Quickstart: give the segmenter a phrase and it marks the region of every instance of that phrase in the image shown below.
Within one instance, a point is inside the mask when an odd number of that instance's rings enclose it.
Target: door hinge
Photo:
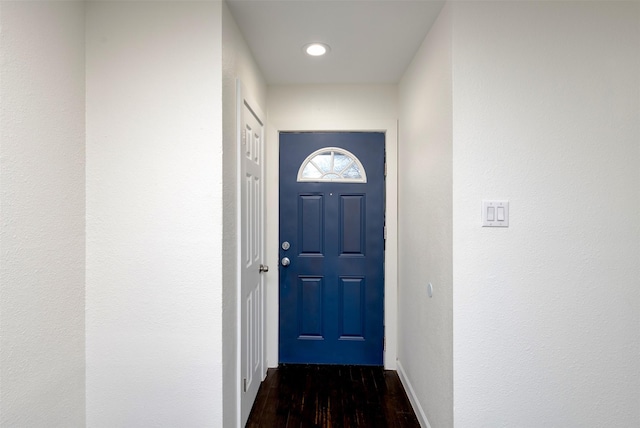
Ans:
[[[383,337],[383,351],[386,351],[386,337]]]
[[[387,226],[384,226],[383,231],[384,236],[384,240],[387,240]]]
[[[385,160],[384,167],[384,177],[388,176],[387,175],[387,163]]]
[[[245,377],[243,380],[243,392],[247,393],[247,380]]]
[[[241,138],[243,146],[244,145],[246,145],[247,136],[247,132],[246,129],[242,129]]]

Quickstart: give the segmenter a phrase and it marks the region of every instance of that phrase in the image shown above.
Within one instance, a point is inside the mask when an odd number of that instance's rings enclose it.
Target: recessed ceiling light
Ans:
[[[304,46],[304,50],[308,55],[313,56],[320,56],[324,55],[330,51],[330,47],[326,44],[322,43],[311,43]]]

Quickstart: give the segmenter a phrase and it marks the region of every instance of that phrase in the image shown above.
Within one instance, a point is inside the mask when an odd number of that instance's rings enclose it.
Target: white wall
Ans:
[[[639,3],[593,2],[456,3],[453,49],[453,132],[454,416],[456,427],[623,427],[640,426],[640,24]],[[510,199],[510,225],[508,229],[480,228],[480,205],[483,198]]]
[[[223,126],[223,249],[223,321],[223,355],[224,427],[237,427],[237,403],[240,386],[236,332],[238,322],[237,297],[238,284],[237,271],[237,156],[236,79],[240,79],[251,96],[258,104],[263,111],[266,105],[266,84],[238,27],[225,2],[222,8],[222,61]]]
[[[144,426],[222,427],[222,345],[222,129],[221,2],[96,2],[87,4],[87,108],[87,277],[86,294],[87,424],[92,427]]]
[[[452,231],[452,125],[452,37],[450,7],[445,7],[405,73],[399,85],[399,254],[398,266],[399,332],[398,369],[416,411],[424,426],[453,427],[453,372]],[[433,286],[433,298],[428,297],[427,286],[431,282]]]
[[[279,131],[338,131],[342,130],[363,131],[386,131],[388,173],[387,178],[387,206],[386,219],[388,231],[385,259],[385,306],[386,340],[385,367],[395,369],[396,358],[397,262],[397,149],[397,89],[395,85],[291,85],[287,86],[270,86],[268,90],[268,115],[266,159],[266,254],[267,264],[276,268],[267,277],[266,289],[267,311],[267,363],[271,368],[278,365],[278,279],[277,271],[278,261],[278,205]]]
[[[85,421],[84,354],[85,199],[84,192],[84,5],[78,2],[21,2],[1,1],[0,7],[0,329],[0,427],[68,427],[83,426]]]

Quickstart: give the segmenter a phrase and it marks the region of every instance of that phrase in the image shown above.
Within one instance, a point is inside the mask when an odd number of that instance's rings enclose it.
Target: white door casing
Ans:
[[[347,118],[299,117],[292,114],[290,118],[270,119],[268,125],[268,139],[273,143],[266,147],[266,162],[269,166],[265,178],[267,186],[266,198],[268,213],[277,213],[279,200],[278,190],[279,146],[279,132],[317,132],[321,131],[360,132],[383,132],[386,136],[386,158],[387,172],[386,176],[385,221],[387,234],[385,254],[385,301],[384,305],[385,333],[384,367],[395,371],[397,360],[397,268],[398,246],[397,238],[398,224],[397,208],[398,168],[397,158],[398,124],[396,119],[382,119],[364,120]],[[279,310],[278,291],[278,275],[271,275],[266,280],[265,294],[267,311],[266,330],[266,356],[268,367],[278,367],[278,314]],[[278,264],[279,235],[278,215],[267,215],[266,236],[266,259],[273,263]]]
[[[238,256],[239,272],[238,311],[239,315],[238,330],[239,364],[239,421],[241,426],[245,425],[258,390],[266,372],[264,340],[265,332],[264,273],[267,268],[264,265],[264,117],[256,103],[249,98],[241,82],[237,82],[238,105],[238,140],[239,202],[239,252]]]

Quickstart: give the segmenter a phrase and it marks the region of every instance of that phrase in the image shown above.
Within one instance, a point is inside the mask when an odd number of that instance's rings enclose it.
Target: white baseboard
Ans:
[[[398,359],[397,364],[397,371],[400,379],[407,393],[408,397],[420,424],[422,428],[431,428],[427,418],[417,398],[414,390],[406,374],[400,361]]]

